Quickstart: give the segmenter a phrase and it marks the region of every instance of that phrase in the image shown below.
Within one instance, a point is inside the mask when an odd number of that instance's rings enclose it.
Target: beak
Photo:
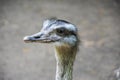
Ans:
[[[34,42],[47,43],[54,42],[59,40],[61,40],[56,37],[51,37],[43,33],[39,32],[40,33],[37,33],[33,35],[29,36],[25,36],[23,40],[25,40],[23,41],[27,43]]]

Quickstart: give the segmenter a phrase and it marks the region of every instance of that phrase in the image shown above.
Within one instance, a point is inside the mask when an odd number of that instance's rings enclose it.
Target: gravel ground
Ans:
[[[40,31],[44,19],[55,16],[61,19],[64,19],[75,24],[78,28],[79,34],[81,41],[82,41],[80,47],[79,45],[80,50],[77,55],[75,63],[74,68],[73,76],[74,80],[116,80],[114,74],[114,70],[118,69],[120,66],[120,5],[120,1],[118,0],[64,0],[0,0],[0,80],[54,80],[55,72],[56,60],[55,62],[53,46],[49,44],[38,44],[34,43],[27,44],[23,42],[23,38],[24,36],[33,34]]]

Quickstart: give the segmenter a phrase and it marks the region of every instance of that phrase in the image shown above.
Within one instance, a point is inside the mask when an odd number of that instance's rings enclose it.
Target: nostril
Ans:
[[[33,37],[36,39],[41,38],[43,34],[38,34],[40,35],[34,35]]]
[[[35,39],[40,38],[40,36],[36,36],[33,38],[37,38]]]

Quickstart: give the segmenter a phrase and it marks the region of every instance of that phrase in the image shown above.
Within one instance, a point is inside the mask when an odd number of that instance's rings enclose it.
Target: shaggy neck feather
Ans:
[[[72,80],[72,78],[73,64],[75,59],[77,48],[77,46],[72,47],[67,45],[62,45],[64,46],[57,46],[55,47],[56,51],[56,59],[57,63],[56,74],[56,80]]]

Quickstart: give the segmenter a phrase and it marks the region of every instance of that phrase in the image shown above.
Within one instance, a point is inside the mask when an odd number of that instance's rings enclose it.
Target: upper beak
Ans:
[[[47,35],[40,32],[38,33],[37,33],[33,35],[29,36],[25,36],[23,40],[25,41],[23,42],[34,42],[47,43],[58,41],[58,40],[60,40],[55,37],[51,37]]]

